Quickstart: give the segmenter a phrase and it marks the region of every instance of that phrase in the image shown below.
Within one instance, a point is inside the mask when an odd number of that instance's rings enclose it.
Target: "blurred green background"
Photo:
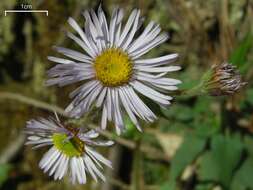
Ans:
[[[53,65],[47,59],[47,55],[57,55],[52,49],[52,45],[59,45],[70,48],[76,48],[71,40],[66,38],[64,32],[71,29],[66,22],[69,16],[75,17],[81,25],[85,23],[81,14],[83,10],[92,8],[96,9],[101,1],[89,0],[37,0],[32,1],[0,0],[0,108],[0,190],[63,190],[67,189],[78,190],[181,190],[253,190],[253,83],[253,48],[253,0],[106,0],[102,1],[103,8],[109,17],[111,10],[117,5],[124,8],[127,16],[132,9],[137,7],[142,10],[142,15],[146,17],[145,25],[152,20],[158,22],[164,30],[168,31],[171,37],[169,41],[150,52],[148,56],[158,56],[169,53],[179,53],[180,57],[176,64],[182,66],[182,71],[173,74],[173,78],[178,78],[184,82],[179,89],[191,89],[199,80],[205,71],[215,64],[228,60],[239,68],[244,80],[248,82],[247,86],[238,93],[229,97],[210,97],[206,96],[190,97],[183,97],[177,96],[171,107],[165,110],[160,108],[156,105],[149,103],[160,118],[154,123],[148,125],[143,122],[144,133],[139,133],[126,117],[127,131],[121,138],[116,136],[112,128],[102,134],[104,137],[113,139],[118,143],[108,150],[100,150],[113,161],[114,171],[106,170],[107,183],[95,183],[90,179],[87,185],[71,185],[67,178],[61,181],[53,181],[38,168],[38,163],[46,149],[34,150],[23,145],[25,137],[22,131],[27,120],[36,117],[43,116],[47,117],[54,110],[59,112],[69,103],[68,94],[74,87],[73,86],[62,88],[53,87],[47,88],[44,84],[46,78],[45,71]],[[4,9],[21,9],[21,4],[31,4],[34,9],[45,9],[49,11],[49,17],[42,13],[9,13],[4,17]],[[87,123],[99,124],[96,119],[91,118]]]

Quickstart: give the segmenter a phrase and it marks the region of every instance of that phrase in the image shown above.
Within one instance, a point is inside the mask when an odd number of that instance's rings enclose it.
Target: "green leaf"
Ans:
[[[129,117],[124,117],[124,121],[126,128],[125,132],[123,133],[123,137],[128,138],[134,138],[135,134],[136,132],[137,134],[137,130],[136,128],[132,122]]]
[[[8,178],[9,171],[11,170],[11,165],[9,164],[0,164],[0,188],[2,185]]]
[[[253,89],[248,89],[246,92],[246,101],[250,103],[252,106],[253,104],[253,97],[252,99],[253,95]]]
[[[212,190],[214,185],[212,184],[198,184],[195,189],[196,190]]]
[[[169,187],[168,183],[164,184],[160,187],[160,190],[168,190],[169,188]]]
[[[212,99],[212,98],[204,96],[203,97],[199,96],[196,101],[194,108],[192,111],[194,111],[195,114],[207,113],[211,113],[206,109],[209,108],[211,107]]]
[[[206,139],[194,136],[187,136],[180,147],[177,151],[171,162],[170,179],[172,183],[176,178],[180,176],[183,171],[186,167],[188,165],[192,163],[195,158],[196,160],[197,155],[202,151],[205,145],[206,141]]]
[[[161,184],[165,181],[167,182],[168,175],[168,171],[167,167],[165,167],[163,163],[157,162],[153,162],[152,160],[144,159],[143,162],[143,170],[142,170],[144,178],[145,178],[145,183],[148,184]]]
[[[198,173],[199,179],[202,181],[212,181],[221,183],[224,187],[228,188],[229,184],[230,185],[233,174],[233,171],[237,165],[240,160],[243,146],[242,145],[239,138],[219,135],[220,136],[217,136],[213,137],[211,144],[211,151],[207,152],[202,158],[201,162],[200,163],[200,167]]]
[[[253,42],[253,36],[251,32],[249,32],[238,46],[234,51],[232,54],[232,55],[229,60],[232,64],[236,65],[241,71],[244,70],[245,72],[246,68],[244,67],[249,67],[247,66],[252,64],[246,64],[247,59],[247,55],[252,46]]]
[[[232,190],[244,190],[248,188],[253,189],[252,171],[253,165],[253,158],[251,157],[245,161],[241,167],[236,173],[233,179],[233,181],[231,187]]]
[[[136,127],[128,116],[124,117],[124,122],[126,127],[124,133],[121,135],[125,138],[132,140],[137,140],[141,138],[142,136],[142,134]]]
[[[198,80],[188,80],[186,81],[185,81],[177,86],[179,86],[179,89],[191,89],[200,83],[199,82]]]
[[[253,157],[253,147],[252,149],[253,145],[253,138],[250,136],[246,136],[244,137],[244,141],[243,141],[245,146],[247,150],[247,152],[249,155],[249,156]]]
[[[175,184],[174,183],[172,184],[167,183],[163,184],[160,188],[160,190],[176,190]]]
[[[194,117],[194,113],[191,108],[184,106],[185,105],[175,104],[177,105],[173,105],[170,109],[162,109],[162,111],[166,117],[166,118],[170,118],[174,117],[178,120],[184,122],[186,122],[192,120]]]

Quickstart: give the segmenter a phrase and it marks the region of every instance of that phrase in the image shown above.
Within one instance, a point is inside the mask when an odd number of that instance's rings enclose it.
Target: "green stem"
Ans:
[[[190,89],[182,90],[180,94],[178,95],[185,97],[190,97],[197,96],[205,94],[203,90],[203,82],[201,82],[195,86],[194,87]]]
[[[209,80],[212,74],[212,69],[211,69],[207,71],[206,71],[200,79],[199,83],[197,85],[190,89],[184,90],[179,94],[182,96],[189,97],[203,95],[207,94],[205,87]]]
[[[37,100],[30,97],[25,96],[21,94],[9,92],[0,92],[0,100],[15,100],[26,104],[31,105],[35,107],[47,110],[52,112],[56,112],[60,114],[60,115],[67,116],[67,114],[63,111],[65,110],[57,106],[53,105],[51,105],[48,103]]]
[[[138,140],[136,143],[136,147],[137,146],[134,152],[134,158],[132,168],[131,185],[131,190],[141,190],[142,188],[142,180],[141,175],[142,177],[141,170],[142,172],[141,167],[141,159],[140,142],[142,141]]]

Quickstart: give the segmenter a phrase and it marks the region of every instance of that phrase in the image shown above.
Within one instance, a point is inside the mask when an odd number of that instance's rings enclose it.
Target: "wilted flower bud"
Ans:
[[[240,74],[236,67],[228,63],[223,63],[221,64],[217,64],[212,67],[204,77],[204,91],[206,91],[209,95],[214,96],[230,95],[235,93],[236,92],[243,86],[247,83],[246,82],[242,82],[242,79]]]

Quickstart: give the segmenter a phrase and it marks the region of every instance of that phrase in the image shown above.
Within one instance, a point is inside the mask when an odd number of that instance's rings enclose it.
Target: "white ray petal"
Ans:
[[[125,91],[128,95],[130,100],[131,99],[132,99],[134,103],[134,106],[139,107],[137,108],[142,111],[139,112],[142,113],[145,118],[145,120],[152,122],[154,121],[152,120],[156,119],[156,116],[154,114],[143,102],[134,91],[132,88],[127,88],[129,89]]]
[[[162,104],[166,105],[170,104],[169,100],[173,99],[172,98],[163,94],[160,93],[145,85],[137,81],[134,82],[130,84],[134,87],[134,89],[137,91],[147,97],[155,101],[156,102],[158,102]]]
[[[75,157],[74,157],[70,159],[70,166],[71,178],[72,184],[75,184],[77,176],[77,172],[76,174],[77,170],[75,161]]]
[[[118,44],[120,47],[123,42],[124,42],[127,35],[130,29],[131,28],[138,11],[136,10],[138,9],[134,9],[129,17],[127,22],[124,28],[119,40]]]
[[[114,110],[113,109],[112,103],[111,90],[110,88],[107,88],[106,102],[107,114],[108,120],[111,121],[112,119],[112,114]]]
[[[50,59],[50,61],[62,64],[71,64],[76,62],[70,60],[56,57],[52,56],[48,56],[49,57],[47,57],[49,61]]]
[[[43,168],[44,173],[49,172],[51,171],[49,170],[53,170],[52,169],[59,161],[60,156],[61,158],[61,153],[57,150],[56,149],[54,156],[53,156],[50,158],[48,158],[48,162],[43,165],[46,167],[42,168],[40,164],[40,167],[42,170]],[[41,163],[42,162],[38,163],[41,164]]]
[[[80,169],[82,174],[83,184],[85,184],[87,180],[86,176],[85,167],[84,161],[83,158],[79,158],[80,160],[80,164],[81,168]]]
[[[95,55],[97,55],[98,52],[95,45],[92,41],[87,39],[87,37],[83,31],[73,18],[70,17],[68,20],[68,22],[76,31],[80,36],[86,45],[94,54]]]
[[[94,86],[98,85],[99,82],[97,81],[91,80],[93,81],[90,81],[86,83],[85,83],[76,89],[72,92],[70,93],[69,97],[72,98],[76,96],[81,93],[89,91],[93,89],[94,87]]]
[[[59,165],[55,172],[54,176],[54,180],[59,179],[60,179],[60,177],[63,171],[62,169],[63,169],[65,162],[66,164],[67,159],[66,155],[63,154],[63,156],[59,163]]]
[[[71,169],[72,181],[74,184],[77,179],[78,183],[81,183],[82,182],[81,175],[79,171],[79,169],[77,163],[77,159],[76,157],[72,157],[71,160]]]
[[[90,12],[86,10],[85,12],[84,10],[84,14],[83,14],[86,19],[85,26],[85,31],[87,38],[87,39],[90,43],[93,49],[95,49],[98,55],[102,50],[102,45],[99,38],[98,39],[99,35],[97,29],[93,22],[91,18]]]
[[[59,156],[56,156],[60,154],[59,153],[54,147],[51,147],[48,152],[44,154],[39,164],[39,167],[43,169],[47,166],[48,166],[49,162],[52,162],[52,160],[57,158]]]
[[[116,25],[119,9],[117,8],[116,7],[113,11],[111,19],[109,26],[109,35],[110,47],[113,47],[114,43],[115,39],[114,41],[115,33]]]
[[[118,91],[115,87],[112,92],[113,92],[112,100],[114,107],[114,120],[116,127],[117,133],[119,134],[123,131],[125,126],[124,125],[123,118],[122,120],[122,115],[119,103],[119,98]]]
[[[179,80],[170,78],[161,77],[156,75],[140,72],[139,71],[136,75],[136,79],[139,79],[140,81],[145,80],[143,81],[148,81],[154,83],[168,85],[177,85],[183,83]]]
[[[110,146],[114,144],[114,142],[112,141],[91,141],[91,143],[90,144],[94,146]]]
[[[52,176],[56,171],[56,170],[59,166],[61,162],[64,157],[64,154],[60,154],[60,156],[55,162],[53,166],[52,164],[52,167],[49,171],[49,176]]]
[[[36,144],[34,145],[38,144],[42,144],[50,142],[52,142],[51,138],[44,138],[44,139],[33,141],[29,141],[25,144],[28,145],[33,145]]]
[[[101,125],[101,127],[104,131],[106,129],[107,123],[107,110],[105,102],[104,104],[102,114]]]
[[[61,53],[66,56],[72,59],[83,62],[84,63],[92,63],[92,58],[84,54],[77,51],[62,47],[54,46],[54,48],[57,52]]]
[[[94,173],[92,165],[93,163],[91,159],[90,160],[89,156],[85,155],[84,157],[84,161],[85,165],[88,170],[88,171],[92,177],[96,182],[98,181],[97,178],[96,174]]]
[[[99,133],[94,130],[91,130],[85,133],[81,133],[80,135],[85,137],[88,138],[97,138],[99,135]]]
[[[62,179],[63,177],[67,172],[70,158],[66,157],[66,159],[62,167],[62,170],[59,176],[59,179]]]
[[[103,169],[103,167],[101,163],[95,158],[95,156],[88,151],[86,151],[87,155],[93,160],[91,161],[94,161],[96,165],[97,166],[102,169]]]
[[[74,41],[88,54],[93,58],[97,57],[96,56],[96,53],[92,48],[88,46],[89,44],[88,45],[79,38],[70,32],[67,32],[67,36]]]
[[[106,41],[105,37],[103,33],[102,24],[99,20],[99,17],[98,19],[99,13],[98,16],[96,14],[94,10],[92,9],[91,11],[92,19],[96,28],[98,35],[97,40],[99,40],[101,44],[102,49],[106,47],[105,44],[106,46]]]
[[[123,92],[121,91],[123,90],[119,90],[119,94],[121,101],[123,105],[131,120],[138,129],[138,130],[142,131],[140,126],[138,122],[138,121],[130,108],[129,104],[130,104],[132,103],[128,102],[124,96]]]
[[[101,107],[102,103],[103,104],[105,97],[107,89],[107,87],[104,87],[97,100],[96,107]]]
[[[99,161],[109,167],[112,168],[112,162],[111,161],[107,159],[103,156],[91,148],[89,147],[87,147],[87,151],[89,151],[89,153],[90,153]]]
[[[78,172],[78,179],[80,184],[85,184],[86,182],[86,176],[84,168],[84,165],[82,157],[78,157],[77,159],[76,157],[76,164]]]
[[[159,66],[163,65],[168,64],[175,61],[178,57],[178,54],[170,54],[168,55],[155,58],[147,59],[139,59],[134,61],[135,64],[138,65],[142,65],[155,66]]]
[[[134,67],[134,68],[144,72],[153,73],[169,72],[177,71],[181,69],[181,67],[177,66],[173,66],[161,67],[157,67],[141,66],[138,66]]]
[[[138,49],[140,50],[133,51],[133,53],[130,53],[130,55],[132,58],[134,60],[143,55],[155,47],[162,43],[166,41],[169,37],[167,33],[164,33],[162,34],[157,37],[150,43],[146,45],[145,46],[145,47]]]
[[[136,32],[137,31],[140,17],[140,10],[138,10],[136,14],[133,26],[129,34],[127,35],[126,39],[127,39],[122,45],[122,49],[125,50],[127,49],[129,45],[132,41]]]
[[[105,179],[104,175],[100,172],[91,159],[91,157],[90,159],[87,155],[86,158],[87,162],[86,163],[88,162],[89,163],[88,167],[90,167],[90,169],[92,172],[95,177],[96,175],[104,181],[105,181]]]
[[[123,93],[124,97],[128,103],[128,104],[130,108],[135,114],[136,115],[144,120],[146,120],[145,113],[142,109],[139,109],[141,108],[137,106],[135,101],[133,100],[133,96],[131,95],[130,90],[131,86],[130,88],[128,87],[122,87],[121,89],[122,91],[122,95]]]
[[[37,141],[41,139],[41,137],[35,136],[29,136],[27,139],[30,141]]]
[[[103,33],[103,37],[105,40],[105,46],[106,44],[106,47],[109,42],[109,31],[107,21],[104,13],[101,7],[102,6],[99,6],[98,11],[98,17],[99,21],[101,24],[102,29]]]
[[[128,49],[128,52],[131,53],[135,51],[144,47],[152,41],[153,41],[156,36],[160,33],[161,29],[158,24],[153,23],[155,22],[150,22],[147,27],[146,27],[141,35],[133,42],[132,43]]]

